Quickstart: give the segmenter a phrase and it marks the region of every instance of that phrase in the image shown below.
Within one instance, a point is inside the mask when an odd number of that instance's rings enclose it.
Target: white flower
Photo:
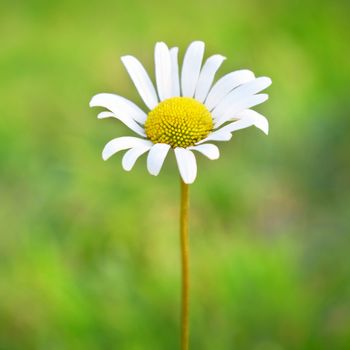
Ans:
[[[132,102],[118,95],[107,93],[96,94],[89,103],[91,107],[99,106],[108,109],[97,115],[100,119],[111,117],[117,118],[138,135],[137,137],[127,136],[116,138],[107,143],[102,154],[104,161],[119,151],[128,150],[123,157],[122,165],[125,170],[130,171],[139,157],[148,151],[147,167],[150,174],[158,176],[169,149],[174,150],[180,174],[184,182],[189,184],[194,182],[197,172],[196,160],[193,151],[199,152],[212,160],[220,158],[218,146],[208,142],[231,140],[232,132],[254,125],[268,135],[268,122],[266,118],[250,108],[267,100],[269,95],[259,93],[271,84],[271,79],[267,77],[256,78],[250,70],[238,70],[224,76],[213,84],[215,74],[226,57],[215,55],[208,58],[202,66],[205,44],[199,40],[190,44],[185,54],[179,78],[178,47],[169,49],[165,43],[159,41],[154,48],[156,88],[142,65],[134,56],[125,56],[121,59],[138,91],[150,112],[146,113]]]

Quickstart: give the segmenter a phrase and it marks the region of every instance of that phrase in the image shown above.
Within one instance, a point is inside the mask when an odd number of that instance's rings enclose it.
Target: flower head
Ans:
[[[267,100],[269,95],[259,93],[271,84],[271,79],[266,77],[257,78],[250,70],[238,70],[223,76],[213,85],[215,74],[225,59],[222,55],[214,55],[208,58],[202,67],[204,51],[204,42],[196,41],[190,44],[185,54],[180,75],[178,61],[178,47],[169,49],[165,43],[161,42],[155,45],[155,74],[157,90],[141,63],[134,56],[125,56],[121,59],[138,91],[149,111],[146,113],[132,102],[118,95],[107,93],[96,94],[89,103],[91,107],[99,106],[109,110],[99,113],[98,118],[114,117],[122,122],[138,135],[138,137],[126,136],[114,139],[107,143],[102,154],[104,161],[119,151],[128,150],[123,157],[122,165],[125,170],[130,171],[139,157],[148,151],[147,168],[151,175],[158,175],[170,149],[174,150],[180,174],[184,182],[188,184],[194,182],[197,174],[197,164],[193,151],[199,152],[213,160],[219,158],[219,148],[208,141],[230,141],[233,132],[253,125],[268,134],[268,122],[266,118],[250,108]]]

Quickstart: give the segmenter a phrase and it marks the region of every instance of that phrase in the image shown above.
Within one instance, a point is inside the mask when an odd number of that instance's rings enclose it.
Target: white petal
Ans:
[[[232,133],[224,130],[220,129],[209,134],[208,137],[204,139],[197,143],[197,145],[203,144],[204,143],[208,141],[229,141],[232,137]]]
[[[126,136],[127,137],[122,137],[116,138],[108,142],[104,148],[102,153],[102,157],[105,161],[106,160],[119,151],[143,145],[148,144],[149,140],[144,140],[136,137],[132,137]]]
[[[170,145],[166,144],[158,143],[153,145],[149,152],[147,160],[147,168],[150,174],[156,176],[158,175],[160,171],[170,147]]]
[[[253,125],[260,129],[266,134],[268,134],[268,122],[266,118],[260,114],[252,110],[248,109],[237,114],[236,117],[240,119],[224,126],[213,132],[205,139],[197,143],[198,146],[205,142],[210,141],[228,141],[232,136],[232,132],[249,127]]]
[[[134,121],[132,119],[130,120],[124,117],[124,118],[117,116],[113,113],[108,111],[103,111],[99,113],[97,117],[99,119],[103,119],[111,117],[113,117],[119,120],[120,120],[132,130],[141,136],[145,137],[146,135],[143,127],[142,127]]]
[[[260,94],[256,95],[250,96],[234,101],[232,101],[232,104],[226,109],[221,117],[217,117],[217,120],[214,127],[217,128],[219,127],[226,122],[235,117],[236,114],[244,110],[264,102],[268,99],[268,95],[266,94]]]
[[[235,131],[249,127],[253,125],[254,125],[254,123],[251,119],[247,118],[245,118],[231,123],[225,126],[218,130],[216,131],[218,132],[227,133],[231,133]]]
[[[228,74],[224,76],[215,83],[212,89],[211,89],[205,102],[205,104],[209,110],[211,110],[218,105],[221,100],[232,90],[238,86],[242,84],[246,83],[254,79],[255,79],[254,73],[248,70],[239,70]]]
[[[178,56],[178,48],[176,47],[170,49],[170,53],[172,65],[172,96],[180,96],[180,88],[179,75]]]
[[[197,165],[196,160],[194,154],[190,150],[178,147],[174,149],[177,162],[180,174],[183,180],[186,184],[190,184],[193,183],[196,177],[197,173]]]
[[[172,95],[172,66],[170,53],[168,48],[166,44],[162,42],[158,42],[155,47],[155,67],[158,95],[161,101],[171,97]]]
[[[158,100],[155,88],[154,88],[153,84],[146,71],[142,65],[135,57],[131,56],[123,56],[121,59],[138,91],[144,102],[149,109],[153,109],[158,104]]]
[[[198,145],[190,147],[189,148],[189,149],[198,151],[199,152],[206,156],[208,158],[212,160],[218,159],[220,155],[219,149],[216,145],[212,144],[200,144],[202,145]]]
[[[214,79],[216,73],[222,63],[226,58],[220,55],[215,55],[208,58],[205,63],[200,73],[197,84],[195,93],[195,97],[198,101],[203,102],[207,96]]]
[[[255,126],[261,130],[267,135],[268,135],[269,129],[269,125],[268,120],[264,116],[257,112],[253,110],[248,109],[241,112],[237,114],[237,118],[246,119],[250,120],[253,124]]]
[[[181,77],[182,96],[193,97],[200,72],[204,51],[205,46],[203,42],[199,41],[195,41],[190,44],[185,54],[182,68]]]
[[[271,83],[271,79],[266,77],[261,77],[242,85],[238,87],[229,93],[218,105],[213,111],[212,114],[214,118],[217,118],[225,112],[230,105],[234,102],[252,95],[257,93],[269,86]]]
[[[91,99],[90,103],[90,107],[96,107],[94,106],[104,107],[108,109],[117,115],[121,113],[128,115],[133,119],[138,122],[142,124],[146,121],[147,117],[146,113],[134,103],[127,99],[121,96],[115,94],[107,93],[101,93],[96,95]]]
[[[139,157],[146,152],[152,147],[153,143],[149,140],[148,143],[143,145],[139,145],[127,151],[123,157],[122,162],[122,166],[124,170],[129,171],[130,171]]]
[[[111,117],[115,117],[114,113],[107,111],[103,111],[101,112],[97,115],[98,120],[99,119],[103,119]]]
[[[270,86],[272,83],[271,79],[268,77],[259,77],[254,80],[243,85],[236,89],[236,92],[238,96],[242,96],[254,94],[260,92]]]
[[[129,105],[125,103],[124,99],[119,96],[114,95],[110,94],[101,94],[94,96],[90,102],[90,107],[98,106],[102,106],[112,110],[112,113],[108,111],[102,112],[98,114],[98,118],[101,119],[109,117],[114,117],[122,122],[132,130],[141,136],[145,137],[144,128],[139,125],[133,118],[134,112],[134,108]]]

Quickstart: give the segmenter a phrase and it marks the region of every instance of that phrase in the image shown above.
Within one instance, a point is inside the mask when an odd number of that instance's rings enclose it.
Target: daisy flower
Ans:
[[[125,170],[130,171],[139,157],[148,151],[147,168],[151,175],[158,175],[171,148],[174,152],[181,177],[180,228],[182,292],[181,321],[181,350],[189,350],[189,235],[188,231],[189,203],[189,184],[193,183],[197,174],[197,166],[194,150],[213,160],[219,158],[219,148],[211,142],[230,140],[233,132],[253,125],[268,134],[268,122],[266,118],[250,108],[262,103],[268,99],[268,95],[259,93],[271,84],[270,78],[264,77],[257,78],[250,70],[238,70],[225,75],[214,83],[215,74],[225,59],[222,55],[212,55],[202,65],[205,44],[199,40],[190,44],[185,54],[181,70],[178,63],[178,47],[170,48],[163,42],[156,43],[154,55],[156,89],[142,64],[134,56],[125,56],[121,58],[135,86],[148,109],[147,113],[132,102],[118,95],[107,93],[95,95],[90,102],[91,107],[103,107],[108,110],[97,114],[100,119],[111,117],[117,118],[139,136],[125,136],[113,139],[103,149],[102,156],[105,161],[119,151],[127,150],[122,159],[122,165]]]
[[[101,119],[112,117],[118,119],[131,129],[138,136],[125,136],[116,138],[107,143],[101,155],[105,161],[119,151],[127,150],[122,159],[122,167],[129,172],[139,157],[148,151],[147,168],[151,175],[158,175],[166,157],[170,150],[174,151],[179,171],[184,183],[189,184],[193,183],[197,174],[197,166],[194,150],[213,160],[219,158],[219,148],[211,142],[230,140],[233,132],[254,125],[268,135],[268,122],[266,118],[251,108],[262,103],[268,99],[268,95],[259,93],[271,84],[271,79],[267,77],[257,77],[249,70],[238,70],[225,75],[214,83],[215,74],[225,59],[222,55],[212,55],[202,65],[205,45],[202,41],[195,41],[190,44],[184,56],[181,70],[178,61],[178,47],[168,48],[164,42],[158,42],[155,46],[154,56],[156,88],[139,59],[129,55],[120,58],[147,108],[147,113],[131,101],[119,95],[108,93],[99,93],[90,100],[90,107],[103,107],[107,109],[97,115]]]

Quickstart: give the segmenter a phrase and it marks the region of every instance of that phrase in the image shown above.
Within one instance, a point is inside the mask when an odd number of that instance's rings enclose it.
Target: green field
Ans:
[[[204,0],[200,1],[55,1],[0,1],[0,350],[174,350],[179,348],[180,271],[178,230],[179,178],[174,157],[169,157],[158,178],[147,174],[145,156],[129,174],[121,169],[121,153],[103,163],[101,152],[106,142],[113,138],[132,134],[116,120],[96,120],[97,110],[88,108],[89,99],[98,92],[113,92],[127,97],[144,107],[120,60],[120,55],[136,55],[153,75],[153,48],[156,41],[165,41],[171,46],[179,46],[181,59],[188,44],[194,40],[206,41],[206,55],[220,53],[228,58],[220,69],[219,76],[236,69],[247,68],[272,78],[269,101],[255,108],[269,118],[270,133],[268,137],[254,127],[235,133],[231,141],[220,145],[221,158],[214,162],[198,156],[198,179],[191,187],[191,350],[348,350],[350,342],[350,100],[348,96],[350,79],[350,3],[344,0],[326,1],[257,1]]]

